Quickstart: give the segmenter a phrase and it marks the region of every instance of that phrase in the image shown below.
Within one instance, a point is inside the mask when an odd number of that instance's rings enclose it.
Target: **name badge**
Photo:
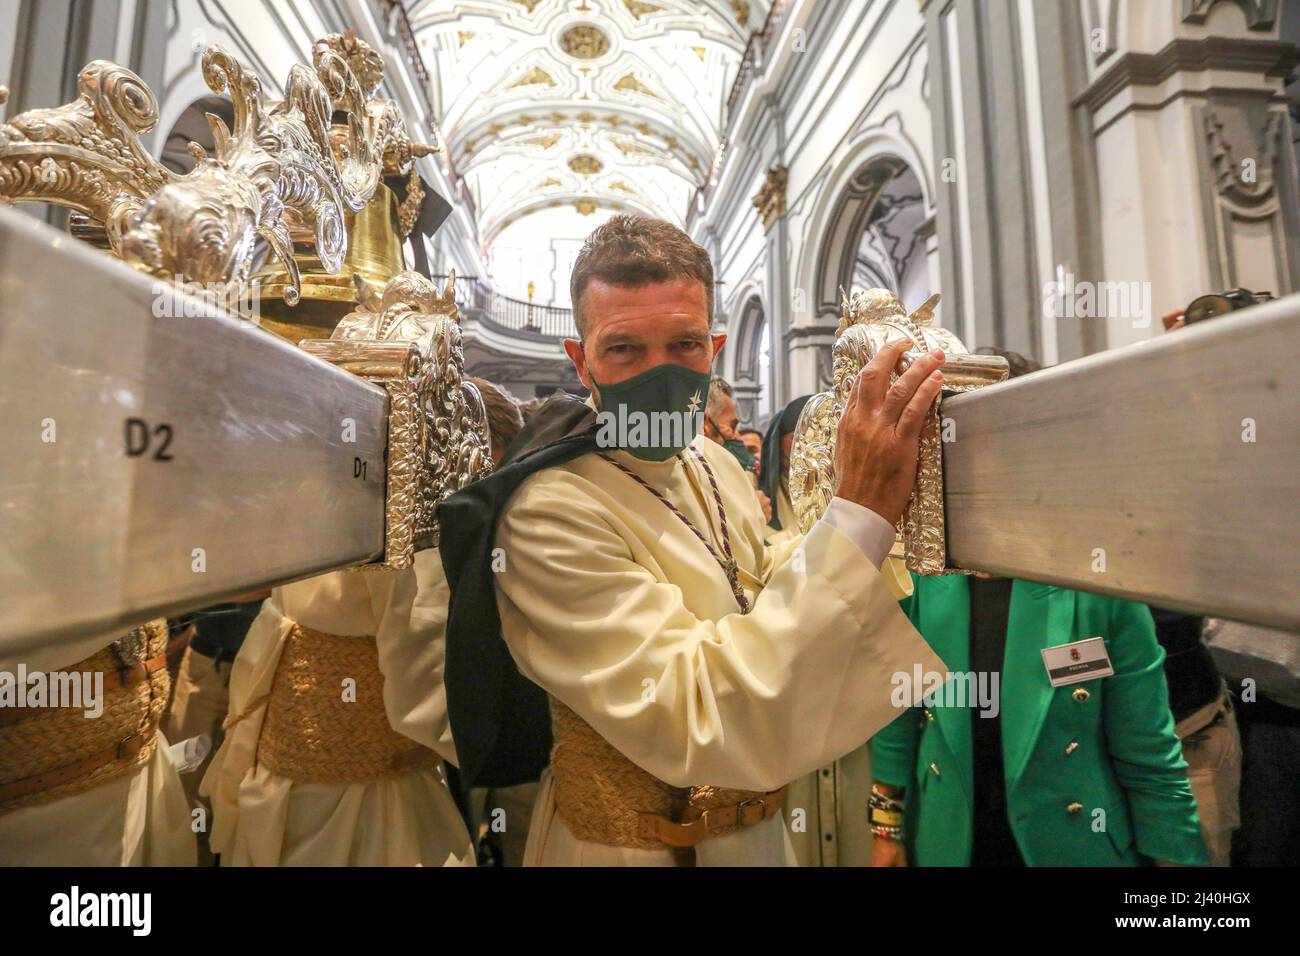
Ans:
[[[1051,687],[1059,687],[1107,676],[1113,675],[1114,671],[1102,637],[1098,636],[1059,646],[1045,648],[1041,651]]]

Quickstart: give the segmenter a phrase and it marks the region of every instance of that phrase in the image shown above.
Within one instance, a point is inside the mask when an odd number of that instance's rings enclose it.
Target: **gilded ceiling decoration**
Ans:
[[[591,199],[579,199],[574,202],[574,207],[579,214],[586,216],[590,215],[595,212],[598,206],[597,200]]]
[[[576,59],[591,60],[605,55],[610,49],[609,39],[601,30],[588,24],[580,24],[567,29],[560,37],[560,46],[563,51]]]
[[[640,0],[624,0],[624,4],[629,13],[634,17],[639,19],[654,13],[663,12],[664,8],[660,6]]]
[[[594,156],[587,154],[581,154],[568,159],[568,167],[577,174],[589,176],[603,171],[604,164]]]
[[[633,73],[629,72],[620,78],[614,85],[614,89],[624,92],[630,92],[637,93],[658,99],[658,95],[638,79]]]
[[[538,85],[553,87],[557,85],[552,76],[540,67],[534,67],[523,76],[509,85],[506,89],[512,89],[525,86]]]
[[[589,215],[601,208],[626,212],[646,212],[643,202],[633,203],[613,194],[598,197],[554,198],[539,201],[537,194],[532,192],[526,203],[510,213],[498,227],[498,232],[517,221],[540,211],[556,209],[575,210],[577,202],[585,198],[583,208],[592,210],[581,215]],[[585,238],[585,232],[581,235],[573,238]],[[549,195],[557,195],[553,190]]]
[[[620,139],[612,139],[613,144],[624,156],[635,155],[654,155],[653,151],[644,147],[632,140]]]
[[[521,145],[536,146],[542,149],[550,149],[563,137],[558,133],[557,133],[518,140]]]
[[[436,119],[455,167],[472,196],[480,239],[487,249],[510,223],[548,208],[570,226],[577,202],[603,208],[637,209],[682,224],[718,150],[727,95],[754,25],[763,21],[773,0],[749,0],[739,12],[730,0],[404,0],[419,43],[432,52],[426,59],[440,112]]]

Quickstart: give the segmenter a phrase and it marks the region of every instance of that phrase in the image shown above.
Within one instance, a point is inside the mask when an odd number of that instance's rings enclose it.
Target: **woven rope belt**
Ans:
[[[0,813],[84,792],[133,771],[151,758],[157,743],[157,728],[171,688],[165,654],[168,637],[166,622],[160,619],[136,628],[125,637],[84,660],[56,672],[60,674],[102,674],[102,713],[97,717],[85,717],[88,701],[54,707],[0,709]]]
[[[295,624],[283,650],[274,678],[257,748],[257,762],[280,776],[304,783],[351,783],[402,776],[414,770],[438,765],[439,758],[434,751],[416,744],[392,728],[383,704],[383,676],[379,669],[377,647],[373,636],[341,636],[316,631]]]
[[[664,783],[626,758],[567,706],[550,698],[554,740],[551,765],[557,811],[577,839],[604,844],[639,849],[690,848],[707,839],[759,824],[781,811],[787,788],[765,793],[703,786],[679,788]]]

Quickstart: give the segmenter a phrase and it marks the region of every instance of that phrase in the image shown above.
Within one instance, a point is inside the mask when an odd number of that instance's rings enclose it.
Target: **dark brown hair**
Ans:
[[[714,273],[707,252],[680,229],[666,221],[637,215],[620,214],[612,217],[589,235],[574,264],[570,283],[575,322],[580,337],[585,339],[586,323],[581,300],[587,285],[593,278],[612,285],[632,286],[668,282],[681,278],[695,279],[703,284],[707,295],[708,318],[711,324],[714,301]]]
[[[523,419],[517,405],[503,389],[483,379],[470,377],[468,381],[477,387],[483,399],[486,410],[491,441],[502,450],[507,448],[523,427]]]

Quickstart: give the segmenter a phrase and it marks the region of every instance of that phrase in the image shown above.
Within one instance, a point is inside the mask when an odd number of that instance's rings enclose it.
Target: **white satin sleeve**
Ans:
[[[455,765],[456,756],[448,719],[444,681],[445,665],[445,632],[448,609],[449,591],[437,549],[427,549],[416,553],[414,569],[400,572],[380,614],[376,637],[380,670],[384,677],[384,704],[390,723],[399,733],[436,752],[445,760]]]
[[[880,569],[885,558],[889,553],[895,541],[896,529],[888,520],[872,510],[855,502],[838,496],[832,498],[825,512],[819,520],[828,524],[840,531],[854,543],[873,566]]]

